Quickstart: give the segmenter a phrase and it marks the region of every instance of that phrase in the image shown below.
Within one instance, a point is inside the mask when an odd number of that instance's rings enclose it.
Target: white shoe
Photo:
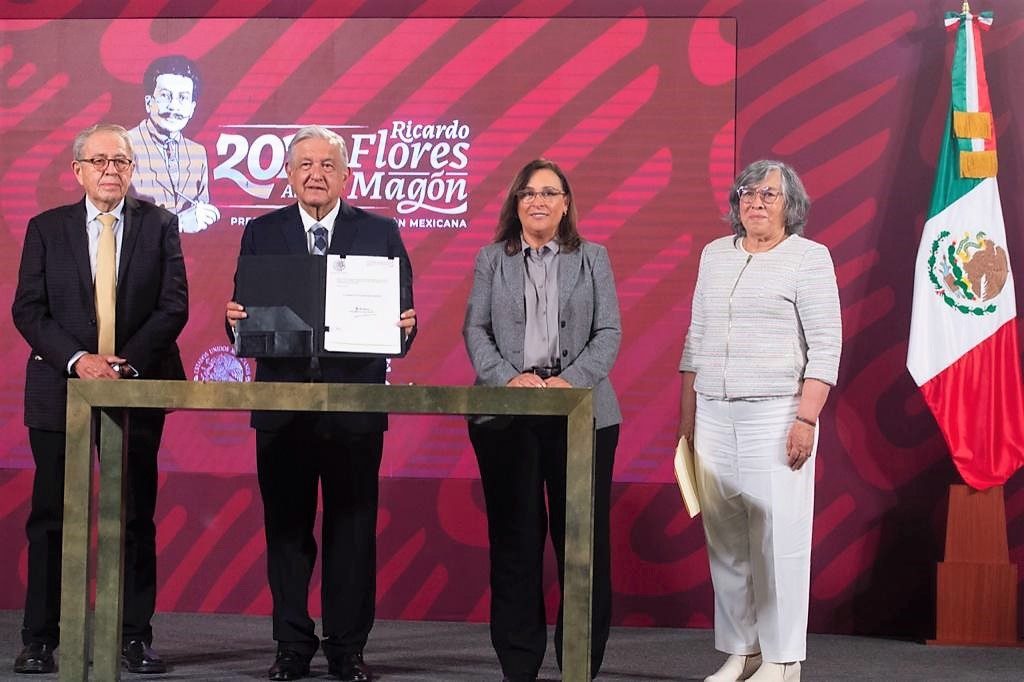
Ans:
[[[742,680],[747,680],[758,670],[762,663],[762,655],[759,653],[750,655],[730,655],[722,666],[713,674],[705,678],[704,682],[736,682]]]
[[[750,677],[748,682],[800,682],[801,662],[780,663],[764,662],[758,669],[755,674]]]

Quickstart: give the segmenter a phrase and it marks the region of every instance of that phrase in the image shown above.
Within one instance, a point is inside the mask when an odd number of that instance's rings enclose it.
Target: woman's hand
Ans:
[[[787,454],[788,464],[793,471],[799,470],[811,455],[814,442],[816,428],[812,424],[817,422],[822,408],[829,394],[831,386],[817,379],[808,379],[803,382],[797,414],[811,423],[795,419],[790,429],[787,440]]]
[[[552,376],[544,381],[546,387],[553,388],[572,388],[572,385],[567,381],[559,376]]]
[[[536,374],[530,372],[526,372],[513,377],[505,386],[512,387],[541,388],[546,388],[545,381]]]
[[[800,421],[793,420],[787,439],[787,462],[789,467],[795,471],[799,470],[811,456],[814,442],[815,427]]]
[[[687,417],[685,416],[681,418],[677,436],[677,438],[685,438],[692,450],[695,427],[695,420],[693,415]]]
[[[681,399],[680,422],[676,438],[685,438],[692,450],[695,430],[696,396],[694,388],[695,372],[681,372]]]

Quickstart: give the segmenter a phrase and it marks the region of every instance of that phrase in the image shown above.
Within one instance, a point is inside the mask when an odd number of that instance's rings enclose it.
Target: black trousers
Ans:
[[[60,596],[65,468],[65,433],[29,428],[29,440],[36,468],[29,517],[26,526],[28,545],[27,583],[22,638],[24,644],[36,642],[57,645],[59,641]],[[130,422],[126,474],[126,513],[122,636],[126,639],[141,639],[152,643],[151,620],[155,609],[156,591],[156,535],[154,519],[157,489],[157,456],[165,418],[164,412],[159,410],[132,410]]]
[[[256,431],[258,479],[264,507],[268,579],[273,601],[273,636],[279,645],[311,658],[320,644],[307,608],[309,587],[318,549],[314,533],[319,488],[323,499],[321,589],[324,652],[330,658],[363,650],[375,618],[376,530],[378,499],[378,478],[383,446],[383,432],[356,433],[335,429],[330,434],[316,428],[317,415],[300,415],[279,431]]]
[[[564,567],[566,464],[566,420],[562,417],[515,417],[508,427],[495,429],[486,424],[470,424],[469,433],[479,465],[486,505],[490,546],[491,638],[505,676],[512,680],[535,679],[543,660],[547,639],[543,586],[543,558],[546,535],[550,532],[558,569],[560,587],[563,581]],[[612,471],[620,427],[616,425],[596,430],[596,468],[594,522],[591,669],[595,677],[601,666],[611,621],[610,502]],[[561,665],[562,637],[562,607],[560,598],[555,636],[556,654]]]

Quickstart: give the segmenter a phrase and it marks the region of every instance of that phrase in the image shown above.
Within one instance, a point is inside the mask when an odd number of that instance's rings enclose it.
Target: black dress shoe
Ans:
[[[274,663],[268,671],[269,680],[284,681],[301,679],[309,675],[310,669],[308,658],[288,649],[278,649]]]
[[[367,682],[372,679],[372,673],[368,665],[364,662],[362,652],[343,654],[328,660],[328,673],[345,682]]]
[[[126,640],[122,649],[122,664],[129,672],[145,674],[158,674],[165,673],[167,669],[165,662],[151,647],[146,641],[140,639]]]
[[[14,672],[20,674],[53,673],[56,668],[53,655],[55,648],[52,644],[33,642],[25,646],[15,660],[13,668]]]

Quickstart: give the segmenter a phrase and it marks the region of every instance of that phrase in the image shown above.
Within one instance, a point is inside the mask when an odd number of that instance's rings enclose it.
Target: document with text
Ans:
[[[400,315],[400,264],[398,258],[327,255],[324,351],[376,354],[400,354],[402,347],[402,329],[397,326]]]

